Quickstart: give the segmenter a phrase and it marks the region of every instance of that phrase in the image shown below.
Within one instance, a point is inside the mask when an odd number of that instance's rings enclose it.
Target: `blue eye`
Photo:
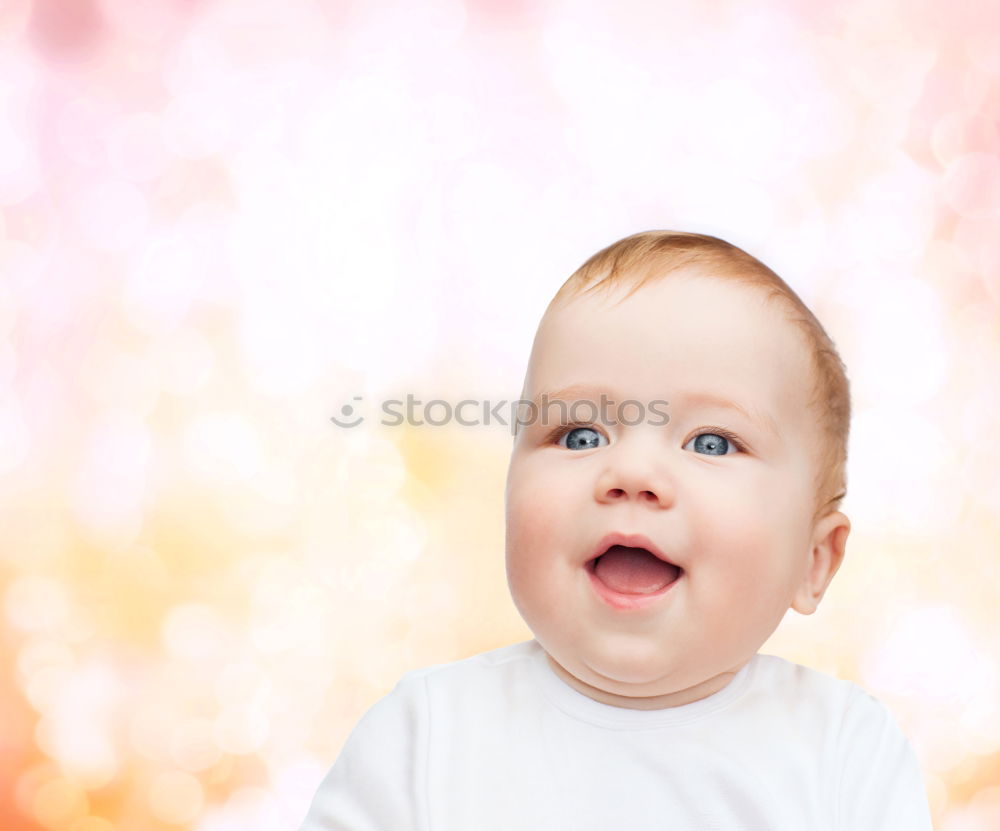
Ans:
[[[739,452],[740,448],[732,438],[720,433],[710,432],[704,432],[697,435],[685,445],[685,449],[692,444],[695,452],[706,455],[728,455],[730,451]]]
[[[568,430],[560,436],[557,442],[559,445],[571,450],[590,449],[606,445],[608,441],[604,435],[589,427],[576,427]]]

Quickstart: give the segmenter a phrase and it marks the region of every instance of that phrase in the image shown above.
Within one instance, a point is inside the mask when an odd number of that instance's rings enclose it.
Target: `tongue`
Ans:
[[[619,592],[637,594],[648,594],[660,590],[676,579],[680,573],[679,567],[663,562],[644,549],[621,546],[613,546],[597,560],[595,569],[597,577],[610,588]]]

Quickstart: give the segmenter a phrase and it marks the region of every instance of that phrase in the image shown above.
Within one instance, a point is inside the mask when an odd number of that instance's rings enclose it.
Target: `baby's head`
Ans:
[[[841,563],[850,524],[838,508],[843,497],[850,407],[847,378],[832,341],[795,293],[772,271],[742,250],[713,237],[672,232],[647,232],[626,238],[593,256],[564,284],[547,309],[536,335],[522,395],[538,407],[517,432],[507,482],[507,575],[514,602],[560,677],[584,694],[605,703],[644,709],[687,704],[721,690],[768,638],[789,608],[811,615]]]

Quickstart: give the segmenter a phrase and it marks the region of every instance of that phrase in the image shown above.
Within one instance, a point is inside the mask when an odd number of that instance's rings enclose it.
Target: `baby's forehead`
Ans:
[[[531,393],[566,386],[586,377],[611,386],[631,379],[643,392],[669,394],[671,390],[720,388],[745,391],[744,399],[765,401],[777,398],[789,406],[801,409],[803,388],[812,386],[811,347],[785,306],[764,289],[732,280],[706,279],[700,275],[672,275],[664,280],[586,291],[565,297],[550,307],[539,329],[531,359]]]
[[[794,340],[796,345],[808,351],[810,345],[796,322],[795,310],[785,297],[765,285],[755,284],[733,274],[701,267],[688,269],[662,277],[639,275],[612,284],[604,283],[557,298],[546,312],[540,328],[556,319],[567,332],[583,330],[602,332],[612,318],[621,317],[622,306],[627,304],[632,311],[640,310],[645,318],[672,322],[675,327],[689,320],[697,323],[699,338],[725,340],[743,335],[760,337],[765,334],[785,341]],[[652,339],[671,334],[667,329],[653,326],[643,331]],[[728,325],[712,327],[713,317],[727,317]],[[695,288],[693,295],[684,288]]]

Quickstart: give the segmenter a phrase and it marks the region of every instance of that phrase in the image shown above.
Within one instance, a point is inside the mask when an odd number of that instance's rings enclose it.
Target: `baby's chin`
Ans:
[[[598,702],[628,709],[651,710],[685,705],[712,695],[724,688],[737,673],[740,667],[717,672],[704,668],[688,667],[683,670],[668,671],[657,674],[647,663],[645,666],[622,662],[620,658],[601,670],[583,663],[566,660],[575,668],[571,671],[549,655],[549,662],[556,674],[577,691]]]
[[[611,642],[605,644],[593,644],[590,649],[582,650],[574,648],[549,653],[564,669],[585,684],[608,694],[626,696],[654,696],[675,691],[679,676],[686,675],[682,666],[659,645],[637,644],[622,644]]]

